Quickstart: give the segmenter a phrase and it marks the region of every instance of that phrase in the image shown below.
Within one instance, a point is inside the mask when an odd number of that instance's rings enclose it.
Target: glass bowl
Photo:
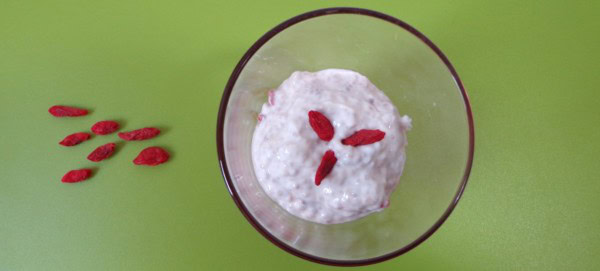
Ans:
[[[454,209],[465,187],[472,164],[474,148],[474,131],[472,114],[466,92],[454,68],[440,50],[425,36],[409,25],[393,17],[374,11],[356,8],[330,8],[308,12],[285,21],[262,36],[245,54],[235,68],[225,88],[218,115],[217,137],[218,157],[226,185],[234,201],[248,221],[263,235],[277,246],[297,256],[319,263],[334,265],[361,265],[375,263],[401,255],[421,243],[437,230]],[[402,177],[390,200],[390,206],[385,210],[348,223],[327,225],[305,221],[286,212],[266,195],[255,177],[251,156],[251,142],[261,105],[267,101],[267,92],[277,87],[294,71],[316,71],[328,68],[339,68],[353,70],[365,75],[392,100],[399,112],[412,118],[413,129],[407,133],[408,143],[406,150],[407,159]]]

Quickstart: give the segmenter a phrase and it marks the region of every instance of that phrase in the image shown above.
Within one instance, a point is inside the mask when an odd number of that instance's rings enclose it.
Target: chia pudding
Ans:
[[[291,214],[309,221],[325,224],[332,224],[348,222],[384,209],[389,205],[389,198],[401,178],[405,160],[406,133],[411,127],[411,119],[407,116],[401,116],[388,97],[364,76],[354,71],[339,69],[327,69],[316,72],[295,72],[276,89],[270,92],[268,102],[262,106],[252,140],[252,158],[257,180],[270,198]]]

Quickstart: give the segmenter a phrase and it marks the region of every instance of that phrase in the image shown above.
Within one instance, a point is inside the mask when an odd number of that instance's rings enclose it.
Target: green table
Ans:
[[[438,1],[427,3],[420,1],[288,1],[255,1],[244,4],[219,1],[87,1],[26,1],[4,0],[0,5],[0,247],[0,270],[235,270],[332,270],[338,267],[321,266],[289,255],[262,237],[244,219],[225,190],[216,157],[215,134],[217,110],[223,88],[238,59],[260,35],[283,20],[307,10],[339,5],[363,7],[382,11],[410,23],[434,41],[454,63],[471,96],[476,125],[476,157],[470,182],[458,207],[437,233],[410,253],[364,270],[600,270],[600,211],[599,206],[600,98],[598,1]],[[114,158],[95,165],[84,157],[98,145],[118,139],[116,135],[100,136],[71,149],[56,144],[68,133],[87,130],[93,122],[104,119],[118,119],[127,130],[145,126],[159,126],[165,132],[154,140],[121,144]],[[155,168],[133,166],[131,161],[142,148],[153,145],[163,146],[174,154],[170,162]],[[79,105],[94,110],[87,118],[55,119],[45,111],[53,104]],[[71,168],[95,166],[96,176],[84,183],[69,185],[60,183],[60,177]]]

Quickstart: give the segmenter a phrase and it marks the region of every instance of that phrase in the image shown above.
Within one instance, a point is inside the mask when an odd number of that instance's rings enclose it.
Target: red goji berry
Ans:
[[[356,132],[352,135],[346,138],[341,141],[342,144],[356,147],[357,146],[371,144],[382,140],[385,136],[385,132],[378,130],[371,130],[363,129]]]
[[[75,117],[80,116],[87,115],[88,111],[84,109],[73,107],[58,105],[56,105],[49,108],[49,113],[56,117]]]
[[[104,135],[112,133],[119,129],[119,125],[117,122],[108,120],[109,121],[100,121],[96,123],[91,127],[91,131],[96,134],[100,135]]]
[[[61,181],[64,183],[73,183],[80,182],[87,179],[91,176],[93,170],[89,169],[79,169],[77,170],[72,170],[68,172],[62,177]]]
[[[149,147],[141,151],[137,157],[132,162],[137,165],[143,165],[154,166],[167,162],[170,156],[168,152],[163,149],[159,147],[153,146],[154,147]]]
[[[97,148],[87,156],[87,159],[94,162],[99,162],[110,157],[114,152],[116,145],[115,143],[108,143]]]
[[[329,141],[333,138],[334,134],[334,129],[331,123],[328,118],[321,113],[317,111],[309,111],[308,113],[309,121],[310,125],[321,140]]]
[[[88,140],[91,136],[89,133],[81,132],[77,133],[76,133],[69,135],[62,140],[59,144],[65,146],[72,146],[77,145],[84,141]]]
[[[152,138],[160,134],[160,130],[156,128],[151,127],[147,127],[145,128],[139,129],[127,132],[123,132],[118,134],[118,136],[122,139],[127,141],[131,141],[144,140]]]
[[[337,161],[334,151],[330,150],[327,150],[323,156],[315,176],[315,184],[318,186],[321,182],[332,170]]]

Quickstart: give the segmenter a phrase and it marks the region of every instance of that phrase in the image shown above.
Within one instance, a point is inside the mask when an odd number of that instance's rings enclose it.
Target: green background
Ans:
[[[360,268],[366,270],[567,270],[600,270],[599,160],[600,148],[600,75],[598,1],[389,1],[256,1],[241,3],[217,1],[22,1],[4,0],[0,1],[0,235],[0,270],[249,270],[332,270],[340,268],[318,265],[287,254],[262,237],[246,221],[227,194],[216,159],[215,132],[217,112],[222,90],[235,64],[249,46],[265,32],[287,18],[312,9],[335,6],[357,6],[377,10],[402,19],[423,32],[441,48],[454,64],[470,95],[476,123],[476,155],[473,171],[463,199],[445,224],[431,238],[409,253],[384,263]],[[116,135],[97,136],[75,148],[64,148],[56,143],[69,133],[87,130],[96,120],[118,119],[126,130],[147,126],[160,126],[165,133],[150,141],[121,143],[115,157],[95,165],[84,158],[97,145],[117,140]],[[134,166],[131,161],[142,148],[153,145],[163,146],[172,152],[172,161],[154,168]],[[93,110],[89,116],[73,119],[52,118],[46,111],[53,104],[79,105]],[[60,183],[61,176],[70,169],[91,166],[97,169],[95,176],[84,183],[69,185]]]

